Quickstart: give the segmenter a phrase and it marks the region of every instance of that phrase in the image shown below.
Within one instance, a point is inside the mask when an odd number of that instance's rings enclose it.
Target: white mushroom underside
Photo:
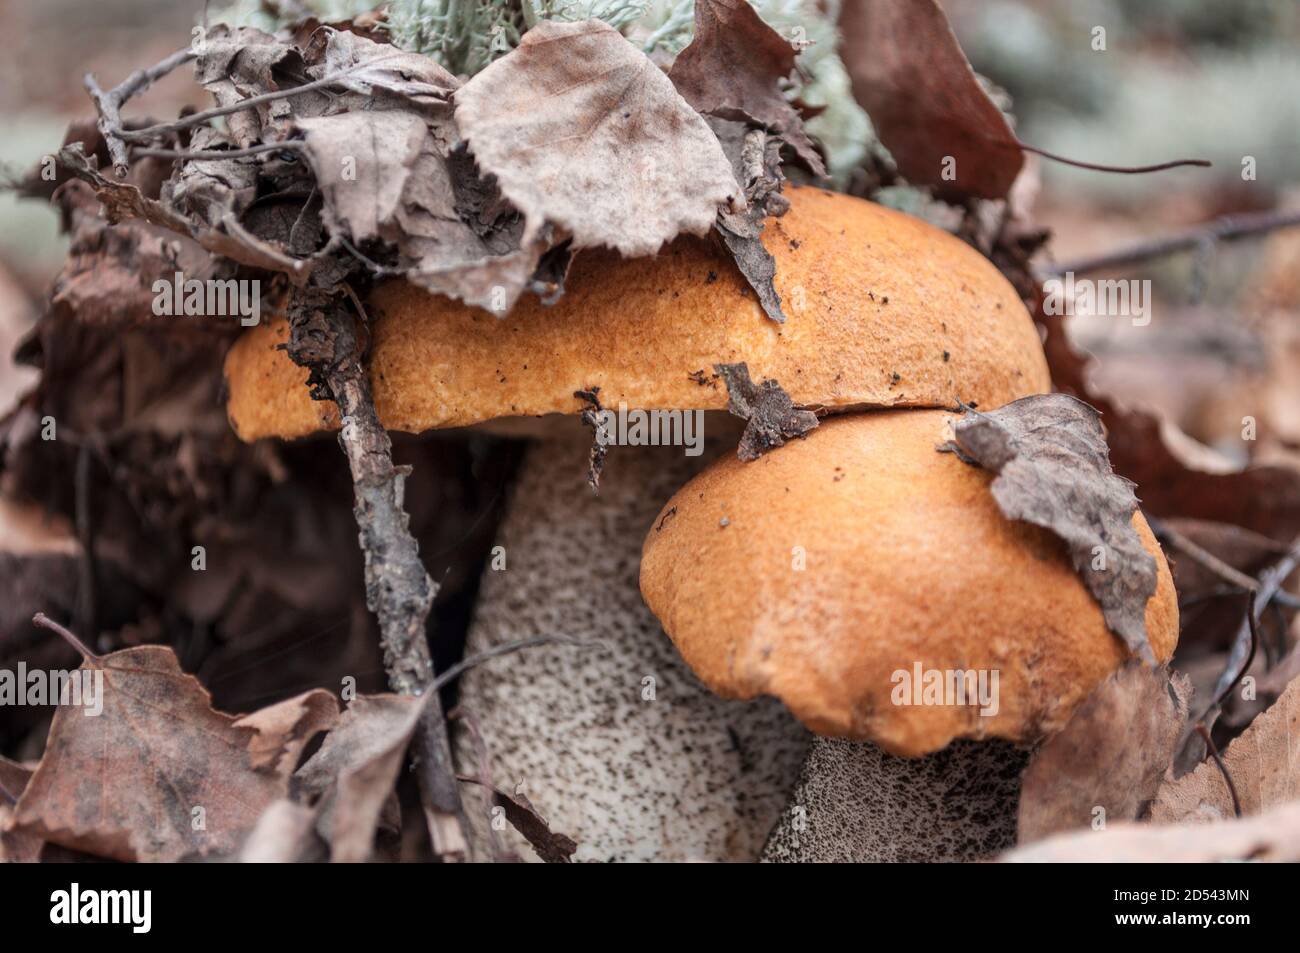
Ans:
[[[1003,741],[955,741],[943,750],[921,758],[894,758],[872,743],[820,737],[813,740],[793,795],[761,856],[764,862],[965,862],[989,857],[1015,845],[1020,779],[1030,753]]]
[[[640,597],[638,579],[641,544],[661,504],[713,456],[686,457],[681,447],[612,447],[598,498],[584,483],[591,437],[574,429],[567,437],[537,443],[527,452],[498,541],[505,548],[506,570],[487,569],[466,650],[469,655],[521,638],[556,634],[605,643],[602,649],[550,644],[499,657],[465,674],[460,704],[475,720],[490,753],[493,784],[523,792],[555,830],[577,840],[577,861],[755,861],[794,785],[810,736],[774,698],[742,702],[715,697],[691,673]],[[481,844],[488,815],[480,790],[466,786],[466,810]],[[455,740],[460,772],[479,774],[478,755],[466,731]],[[526,859],[534,853],[512,829],[498,834]]]

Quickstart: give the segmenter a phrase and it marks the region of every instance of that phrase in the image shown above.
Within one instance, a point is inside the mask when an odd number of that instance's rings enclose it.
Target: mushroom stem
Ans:
[[[713,456],[686,457],[681,447],[612,447],[598,497],[585,484],[591,436],[570,419],[566,436],[536,442],[525,455],[498,537],[505,563],[487,567],[465,652],[471,656],[521,638],[561,635],[597,645],[552,644],[498,658],[464,675],[459,706],[474,716],[489,753],[486,766],[468,736],[457,737],[458,768],[466,776],[490,775],[491,784],[526,795],[553,830],[577,840],[576,860],[755,860],[795,781],[809,736],[774,698],[748,702],[720,699],[696,680],[642,600],[638,584],[641,543],[663,501]],[[475,844],[483,844],[492,809],[476,791],[466,790],[465,799]],[[518,834],[497,830],[523,858],[535,856]]]
[[[938,752],[919,758],[894,757],[870,742],[817,737],[811,745],[792,797],[762,852],[764,862],[962,862],[983,859],[1014,846],[1021,774],[1031,753],[1002,740],[975,741],[957,740]]]

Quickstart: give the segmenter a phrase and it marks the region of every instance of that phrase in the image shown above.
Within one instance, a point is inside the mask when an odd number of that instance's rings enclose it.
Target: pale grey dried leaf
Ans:
[[[1108,627],[1142,660],[1155,664],[1145,625],[1145,606],[1156,589],[1158,567],[1131,524],[1138,505],[1131,482],[1113,473],[1099,413],[1086,403],[1062,393],[1024,397],[989,413],[970,410],[954,424],[954,441],[941,447],[996,474],[991,490],[1003,514],[1014,520],[1023,520],[1048,529],[1066,542],[1074,568],[1101,607]]]
[[[109,179],[100,174],[78,143],[60,150],[55,157],[59,165],[92,187],[104,208],[105,216],[112,225],[128,219],[137,219],[190,237],[208,251],[247,266],[282,272],[298,283],[306,282],[313,268],[310,261],[291,257],[245,230],[228,209],[223,210],[217,227],[206,227],[202,221],[188,219],[158,200],[148,198],[134,184]]]
[[[1261,816],[1214,822],[1201,825],[1119,823],[1103,831],[1086,831],[1059,835],[1003,854],[999,862],[1040,863],[1186,863],[1257,862],[1300,863],[1300,802],[1292,802],[1274,808]]]
[[[277,67],[285,63],[301,67],[301,58],[293,46],[257,29],[247,27],[233,28],[218,23],[196,40],[196,78],[220,106],[229,106],[251,97],[281,89],[275,75]],[[236,112],[224,118],[231,137],[240,147],[284,137],[271,134],[282,131],[292,116],[292,100],[281,99]]]
[[[567,23],[544,20],[524,35],[519,47],[474,76],[455,95],[457,124],[484,172],[496,176],[503,195],[522,211],[528,224],[524,245],[548,223],[572,236],[574,248],[609,246],[628,256],[651,255],[681,232],[705,235],[713,225],[720,205],[738,211],[744,202],[725,155],[703,118],[682,99],[662,71],[612,27],[595,20]]]
[[[306,153],[325,201],[325,220],[332,231],[347,235],[357,244],[378,237],[384,227],[392,223],[403,203],[403,194],[422,147],[429,135],[425,121],[418,114],[404,110],[346,112],[297,120],[296,126],[305,133]]]
[[[1104,822],[1137,819],[1146,803],[1153,799],[1173,759],[1174,751],[1186,719],[1191,687],[1184,675],[1171,678],[1166,667],[1153,667],[1133,660],[1102,682],[1075,711],[1063,729],[1035,752],[1023,776],[1018,813],[1018,840],[1023,843],[1093,824],[1100,808]]]
[[[826,174],[824,162],[805,131],[799,113],[783,96],[780,84],[792,74],[798,50],[765,22],[747,0],[697,0],[694,7],[695,31],[692,41],[677,57],[668,75],[685,100],[701,113],[726,119],[751,121],[783,137],[818,177]]]
[[[714,364],[714,371],[723,379],[728,391],[730,413],[748,421],[737,450],[739,460],[753,461],[763,454],[782,445],[789,439],[801,436],[818,426],[818,419],[813,412],[795,408],[791,399],[775,379],[764,379],[760,385],[753,384],[746,363]]]
[[[776,263],[761,241],[765,216],[785,214],[790,204],[780,193],[785,180],[781,166],[779,141],[758,128],[743,123],[713,118],[709,122],[732,166],[734,175],[744,191],[747,207],[739,212],[720,211],[715,227],[746,281],[755,292],[766,315],[779,324],[786,320],[775,285]]]
[[[457,79],[430,57],[402,50],[392,45],[378,43],[349,31],[341,31],[324,27],[328,37],[322,64],[312,71],[319,76],[339,76],[339,85],[369,97],[377,91],[397,97],[412,104],[438,111],[446,107],[450,96],[460,85]]]
[[[774,281],[776,272],[775,260],[763,245],[760,237],[762,224],[753,222],[744,214],[736,216],[720,215],[716,226],[719,234],[742,274],[757,296],[765,314],[778,323],[784,323],[786,316],[783,311],[781,298],[776,290]]]
[[[415,696],[385,694],[356,697],[316,753],[294,775],[304,792],[319,798],[319,833],[329,843],[331,859],[338,862],[362,862],[369,858],[383,809],[393,791],[411,738],[423,711],[425,699]]]
[[[265,809],[240,849],[238,860],[245,863],[297,863],[324,860],[327,856],[315,831],[317,809],[285,799],[277,799]]]

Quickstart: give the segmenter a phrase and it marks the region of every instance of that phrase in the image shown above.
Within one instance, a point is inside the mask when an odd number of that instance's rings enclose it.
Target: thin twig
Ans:
[[[178,51],[151,67],[133,72],[121,84],[106,92],[98,84],[93,74],[87,73],[82,81],[95,104],[98,115],[98,126],[118,178],[125,178],[129,172],[129,159],[120,112],[123,105],[130,99],[148,89],[153,83],[195,57],[193,48],[186,48]]]
[[[199,161],[223,160],[248,157],[265,153],[285,151],[300,151],[305,148],[305,143],[299,140],[285,140],[280,142],[264,143],[238,149],[224,150],[177,150],[147,147],[134,149],[137,156]]]
[[[548,644],[567,644],[589,648],[599,647],[601,643],[597,641],[587,641],[565,636],[538,636],[501,644],[465,658],[440,673],[430,686],[430,690],[435,691],[440,689],[468,670],[478,666],[492,659],[523,649]]]
[[[1184,535],[1162,521],[1153,520],[1149,520],[1157,539],[1182,553],[1207,570],[1244,591],[1257,590],[1260,583],[1252,577],[1237,570]]]
[[[403,694],[422,695],[426,701],[411,745],[434,853],[444,861],[464,860],[468,848],[445,719],[437,691],[426,690],[435,679],[428,645],[427,622],[437,588],[424,567],[403,506],[404,482],[410,470],[393,465],[391,440],[379,420],[367,376],[360,360],[356,327],[341,296],[317,290],[297,290],[288,308],[291,330],[288,354],[295,362],[312,370],[313,396],[335,400],[343,421],[339,440],[349,462],[355,493],[354,509],[364,555],[367,604],[378,620],[390,687]]]
[[[1,779],[0,781],[0,796],[1,796],[12,804],[17,804],[18,798],[5,785]]]
[[[328,87],[335,84],[348,75],[364,68],[371,68],[376,64],[402,54],[395,53],[359,63],[322,78],[293,87],[260,94],[227,105],[193,113],[175,120],[134,130],[122,130],[119,134],[121,138],[131,141],[148,141],[228,115],[244,111],[256,106]]]
[[[1243,814],[1234,781],[1212,739],[1210,732],[1202,725],[1197,725],[1197,732],[1206,744],[1207,750],[1219,769],[1227,785],[1232,800],[1235,816],[1240,819]]]
[[[1100,255],[1051,266],[1040,272],[1040,278],[1056,277],[1069,273],[1082,274],[1138,264],[1212,243],[1223,242],[1264,234],[1272,231],[1300,226],[1300,209],[1286,210],[1223,216],[1201,225],[1167,235],[1141,241],[1127,247]]]
[[[1205,168],[1212,167],[1210,160],[1196,159],[1182,159],[1144,166],[1118,166],[1106,164],[1093,163],[1062,156],[1017,140],[1017,145],[1023,150],[1063,164],[1094,171],[1122,174],[1146,174],[1183,167],[1198,167]]]

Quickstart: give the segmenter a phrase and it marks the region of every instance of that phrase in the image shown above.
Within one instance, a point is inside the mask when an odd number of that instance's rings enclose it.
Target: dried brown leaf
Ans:
[[[424,709],[423,697],[387,694],[356,697],[316,753],[294,775],[303,791],[320,799],[318,830],[330,846],[330,859],[339,862],[362,862],[369,859],[383,808],[393,793],[408,745]]]
[[[750,461],[796,437],[802,436],[819,424],[814,412],[795,408],[791,399],[775,379],[764,379],[760,385],[753,384],[746,363],[714,364],[714,371],[723,379],[728,391],[730,413],[748,421],[736,452],[741,460]]]
[[[1100,605],[1107,624],[1140,659],[1155,663],[1145,627],[1145,606],[1156,589],[1157,571],[1155,559],[1146,551],[1131,522],[1138,505],[1131,482],[1113,474],[1099,414],[1086,403],[1061,393],[1024,397],[989,413],[969,411],[954,424],[954,441],[941,447],[996,474],[990,490],[1004,515],[1049,529],[1066,543],[1075,569]]]
[[[882,143],[889,149],[901,174],[912,184],[932,186],[941,198],[1004,198],[1024,163],[1023,154],[1005,117],[985,92],[960,47],[937,0],[864,0],[844,4],[839,22],[843,38],[841,54],[851,79],[854,95],[867,112]],[[949,158],[953,161],[951,177],[945,177]]]
[[[235,723],[235,727],[252,729],[255,733],[249,742],[250,763],[255,770],[269,770],[278,775],[288,776],[295,770],[302,751],[317,733],[331,730],[338,721],[340,713],[337,699],[330,693],[322,689],[315,689],[242,717]]]
[[[249,747],[257,732],[236,726],[237,718],[212,710],[209,693],[191,676],[182,671],[172,650],[158,645],[122,650],[82,665],[81,671],[99,669],[103,680],[102,714],[90,717],[82,707],[62,706],[56,709],[44,755],[16,808],[15,829],[73,849],[116,859],[163,862],[235,851],[268,803],[287,792],[287,774],[255,769]]]
[[[1300,799],[1300,680],[1294,680],[1274,704],[1257,717],[1245,731],[1231,742],[1222,754],[1224,765],[1236,788],[1243,815],[1259,814],[1283,804]],[[1211,760],[1207,760],[1189,774],[1162,785],[1152,810],[1153,819],[1160,822],[1184,822],[1234,816],[1232,799],[1221,769]]]
[[[741,207],[744,203],[724,153],[702,117],[684,101],[661,70],[609,25],[591,20],[571,23],[544,20],[524,35],[519,47],[473,77],[455,95],[457,125],[483,170],[497,178],[502,194],[523,212],[528,226],[522,243],[526,248],[548,224],[572,236],[574,248],[609,246],[628,256],[649,255],[683,231],[702,236],[712,228],[719,206]]]
[[[694,7],[695,29],[691,43],[676,57],[669,75],[681,96],[702,114],[757,124],[784,138],[818,177],[827,174],[823,161],[804,129],[799,112],[783,97],[780,84],[794,71],[797,48],[764,22],[747,0],[697,0]]]
[[[1094,823],[1101,808],[1105,822],[1137,819],[1144,805],[1153,798],[1172,760],[1187,714],[1191,686],[1183,676],[1170,679],[1167,668],[1154,668],[1133,660],[1101,683],[1075,711],[1063,729],[1035,752],[1023,776],[1018,819],[1018,838],[1021,844]]]

